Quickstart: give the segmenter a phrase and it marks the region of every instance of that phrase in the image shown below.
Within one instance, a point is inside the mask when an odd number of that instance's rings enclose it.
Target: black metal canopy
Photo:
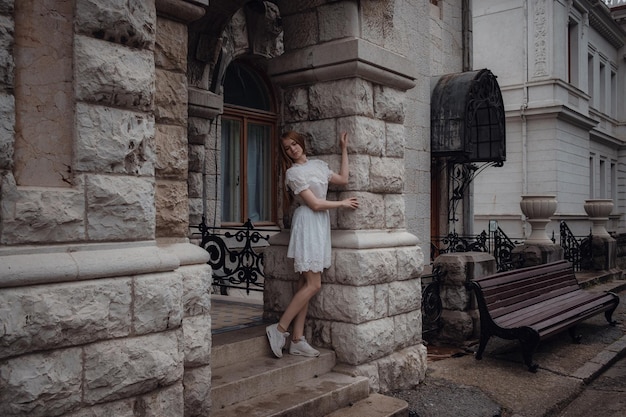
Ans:
[[[505,120],[504,107],[500,89],[495,76],[487,69],[444,75],[438,81],[431,96],[431,152],[434,157],[452,157],[459,162],[503,162],[506,158],[505,135]]]

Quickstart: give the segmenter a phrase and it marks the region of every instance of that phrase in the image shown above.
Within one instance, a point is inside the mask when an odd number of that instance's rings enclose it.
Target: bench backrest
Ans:
[[[551,263],[509,271],[475,279],[472,283],[480,289],[487,309],[493,318],[536,304],[563,294],[581,289],[575,276],[571,263],[567,261],[558,261]]]

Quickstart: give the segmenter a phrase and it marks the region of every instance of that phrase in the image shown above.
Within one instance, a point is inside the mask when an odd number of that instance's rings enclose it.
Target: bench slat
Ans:
[[[490,309],[491,316],[495,319],[509,314],[516,311],[519,314],[527,310],[532,312],[533,308],[538,305],[550,303],[554,304],[556,306],[561,301],[571,302],[573,298],[580,294],[587,294],[584,292],[579,292],[582,290],[577,289],[572,291],[568,289],[564,289],[560,290],[556,290],[542,295],[530,300],[526,300],[515,305],[511,305],[499,307],[493,306]]]
[[[577,283],[575,276],[571,270],[562,270],[549,273],[538,274],[531,276],[508,276],[506,281],[501,281],[496,285],[492,285],[484,286],[480,283],[483,293],[487,296],[492,293],[515,289],[519,289],[522,286],[537,286],[547,282],[551,282],[555,283],[572,281]]]
[[[507,293],[500,297],[492,296],[485,300],[490,310],[497,310],[501,308],[509,307],[509,310],[516,310],[525,306],[534,304],[543,300],[551,298],[567,293],[577,291],[579,287],[570,284],[566,286],[556,286],[558,285],[546,286],[544,290],[529,291],[519,294],[513,294]]]
[[[546,322],[546,325],[550,325],[549,321],[559,316],[567,316],[571,314],[578,314],[586,309],[593,309],[598,305],[603,306],[606,302],[613,303],[613,297],[600,294],[589,294],[581,292],[578,294],[567,294],[567,297],[562,297],[535,305],[513,312],[493,320],[499,325],[503,327],[513,327],[530,326],[539,330],[538,323]]]
[[[530,277],[554,272],[565,269],[572,269],[571,264],[567,261],[557,261],[557,262],[519,269],[502,272],[488,276],[479,277],[474,279],[473,282],[480,284],[481,288],[484,288],[495,285],[497,286],[503,282],[510,282],[510,276],[519,277],[529,276]]]

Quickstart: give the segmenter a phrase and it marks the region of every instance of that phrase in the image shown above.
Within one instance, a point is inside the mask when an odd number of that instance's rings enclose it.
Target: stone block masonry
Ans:
[[[127,2],[104,2],[92,0],[45,2],[28,0],[0,2],[0,163],[0,415],[15,417],[159,416],[186,417],[210,415],[210,270],[207,251],[188,243],[187,150],[186,19],[201,17],[203,10],[183,0]],[[30,66],[29,57],[39,57],[38,66]],[[185,19],[171,15],[184,9]],[[49,45],[62,36],[67,42]],[[16,113],[20,113],[23,124],[16,123]],[[46,68],[45,62],[64,63]],[[55,13],[39,13],[50,6]],[[52,137],[59,145],[50,147]]]

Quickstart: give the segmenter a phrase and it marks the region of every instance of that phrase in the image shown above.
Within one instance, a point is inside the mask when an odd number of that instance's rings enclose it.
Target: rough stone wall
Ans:
[[[187,185],[188,169],[187,125],[187,106],[188,98],[186,78],[187,62],[187,29],[185,25],[165,19],[159,18],[157,22],[157,39],[155,52],[156,78],[156,91],[155,110],[156,128],[155,137],[157,158],[155,163],[157,220],[156,229],[157,237],[186,237],[188,233],[188,189]]]
[[[0,3],[0,173],[2,180],[13,167],[14,141],[15,109],[15,101],[13,93],[14,89],[14,58],[11,52],[14,44],[14,21],[12,16],[13,10],[13,0],[2,0]],[[0,183],[0,194],[2,191],[2,184],[4,181]]]
[[[74,117],[66,121],[74,131],[71,188],[21,187],[12,174],[15,112],[13,102],[13,2],[0,0],[0,64],[3,76],[0,85],[0,139],[2,184],[0,190],[0,333],[0,416],[181,416],[208,415],[210,404],[210,273],[206,252],[185,242],[187,231],[186,209],[180,219],[168,212],[171,204],[162,197],[186,198],[186,86],[180,56],[186,36],[185,24],[158,18],[154,2],[103,2],[95,0],[75,0],[73,16],[57,15],[61,19],[73,19],[73,46]],[[179,239],[155,243],[157,223],[161,234]],[[24,0],[17,5],[25,11],[39,0]],[[49,26],[32,35],[45,41]]]
[[[75,138],[73,158],[68,181],[72,184],[72,188],[22,188],[17,184],[10,168],[20,162],[6,160],[2,178],[1,203],[2,224],[0,239],[1,244],[54,243],[85,241],[137,240],[153,238],[155,221],[153,164],[154,166],[154,118],[150,111],[153,105],[154,87],[154,10],[139,8],[129,13],[130,19],[121,15],[122,11],[106,14],[93,2],[82,0],[76,3],[75,12],[77,30],[74,37],[74,58],[75,122],[72,128]],[[115,40],[109,32],[111,23],[119,24],[127,31],[131,28],[134,36],[121,36]],[[10,151],[14,140],[7,125],[7,137],[2,139],[3,147]],[[36,35],[44,40],[47,28],[41,27]],[[7,120],[14,120],[15,115],[8,115]],[[26,7],[29,2],[23,2],[20,7]],[[12,108],[5,105],[7,111]]]

